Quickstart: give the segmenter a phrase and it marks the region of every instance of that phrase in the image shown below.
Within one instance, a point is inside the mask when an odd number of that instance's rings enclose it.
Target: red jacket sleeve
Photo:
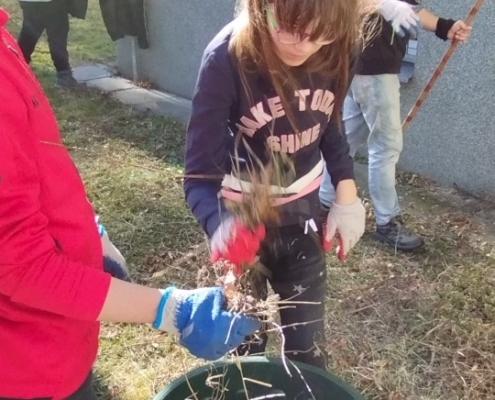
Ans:
[[[77,319],[88,320],[96,320],[101,310],[107,294],[111,277],[102,271],[69,259],[56,245],[48,230],[48,218],[41,212],[40,195],[40,183],[34,150],[35,139],[30,130],[27,110],[21,95],[9,81],[0,76],[1,85],[0,96],[0,295],[7,296],[13,302],[22,304],[26,306]]]

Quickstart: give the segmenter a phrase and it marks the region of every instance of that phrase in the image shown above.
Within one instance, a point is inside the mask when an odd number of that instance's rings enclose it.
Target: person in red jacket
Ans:
[[[3,27],[8,19],[7,13],[0,8],[0,291],[0,400],[34,399],[67,400],[92,400],[96,398],[91,387],[91,371],[97,352],[100,321],[150,323],[156,328],[176,335],[180,341],[193,355],[207,359],[215,359],[241,344],[244,337],[259,328],[259,321],[244,315],[238,316],[222,309],[224,297],[221,288],[182,290],[172,287],[162,290],[141,286],[115,278],[103,270],[103,247],[109,249],[108,236],[98,231],[94,213],[77,170],[61,140],[55,116],[46,97],[12,36]]]

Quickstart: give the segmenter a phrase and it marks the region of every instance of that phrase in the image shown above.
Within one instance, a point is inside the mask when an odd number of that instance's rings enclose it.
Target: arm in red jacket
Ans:
[[[68,259],[56,246],[54,239],[47,230],[48,220],[40,210],[40,184],[37,166],[33,158],[35,141],[29,126],[27,110],[20,94],[5,77],[1,80],[0,101],[0,295],[7,296],[12,302],[77,319],[95,320],[100,312],[108,292],[111,276],[102,271]]]

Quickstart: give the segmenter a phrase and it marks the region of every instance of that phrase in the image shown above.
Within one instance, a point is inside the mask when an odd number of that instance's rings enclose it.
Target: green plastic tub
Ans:
[[[365,400],[357,391],[329,372],[304,364],[296,363],[299,372],[291,363],[287,362],[292,378],[288,374],[280,358],[270,358],[249,356],[238,358],[242,371],[242,375],[237,364],[225,361],[221,361],[194,369],[169,384],[153,400],[270,400]],[[266,385],[261,385],[251,380],[260,381]],[[194,397],[191,392],[191,387],[194,392]],[[272,386],[267,388],[266,383]],[[244,377],[244,386],[242,380],[242,376]]]

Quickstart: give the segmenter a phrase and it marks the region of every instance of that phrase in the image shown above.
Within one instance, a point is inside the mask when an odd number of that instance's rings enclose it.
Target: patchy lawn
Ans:
[[[398,183],[407,224],[426,239],[425,250],[408,255],[397,254],[366,236],[346,262],[340,263],[330,254],[328,259],[327,348],[331,356],[329,368],[362,391],[367,399],[392,400],[483,400],[495,398],[495,268],[494,233],[495,209],[493,204],[469,198],[410,175],[400,174]],[[171,283],[187,287],[194,286],[197,270],[207,259],[202,233],[184,203],[181,182],[185,127],[169,119],[153,115],[137,114],[103,94],[83,88],[72,91],[53,89],[54,75],[46,44],[41,42],[34,58],[33,67],[42,81],[56,111],[64,138],[85,181],[89,195],[113,239],[128,259],[135,279],[140,282],[161,287]],[[175,340],[146,326],[107,324],[102,329],[100,353],[96,368],[101,399],[147,400],[171,380],[200,363],[175,344]],[[89,20],[73,22],[71,33],[70,48],[73,64],[90,61],[114,62],[115,50],[104,29],[96,0],[90,0]],[[18,3],[10,0],[0,0],[1,4],[14,15],[10,28],[17,32],[19,22]],[[371,217],[367,230],[372,231],[373,225]]]
[[[329,340],[328,347],[333,357],[332,368],[357,385],[371,399],[395,400],[472,399],[487,399],[495,397],[495,382],[493,378],[495,370],[495,253],[493,249],[495,212],[492,205],[461,196],[453,191],[439,188],[425,180],[413,179],[407,174],[400,174],[399,189],[408,226],[424,237],[427,243],[424,250],[409,255],[397,254],[368,238],[364,238],[350,259],[343,265],[330,264],[328,315]],[[491,213],[491,219],[477,217],[483,212]]]

